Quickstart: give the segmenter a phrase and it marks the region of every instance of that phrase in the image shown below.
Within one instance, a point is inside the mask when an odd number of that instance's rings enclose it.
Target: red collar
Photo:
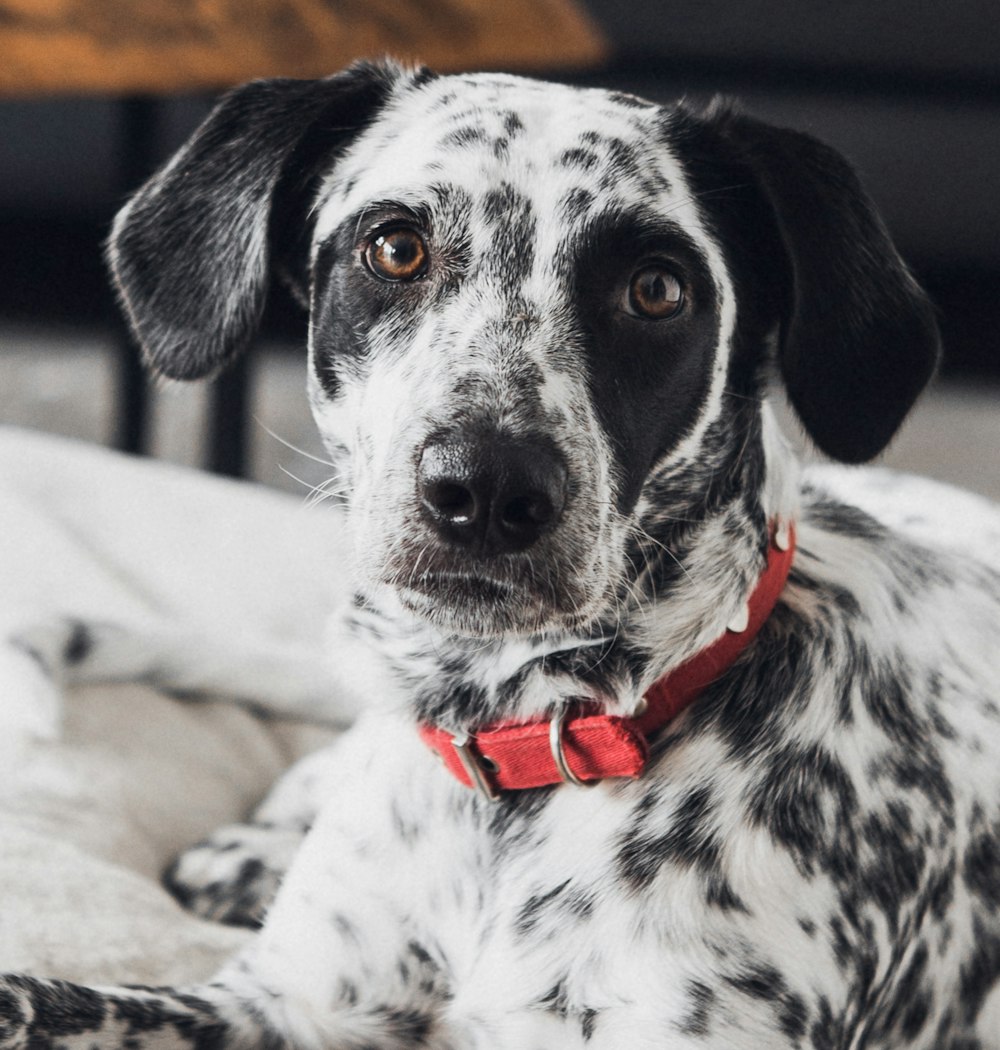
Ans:
[[[420,737],[442,760],[452,775],[467,787],[474,787],[495,801],[500,791],[534,788],[568,781],[582,786],[608,778],[638,778],[648,760],[648,735],[664,725],[690,704],[734,663],[769,617],[787,580],[795,550],[795,530],[788,525],[773,530],[767,565],[749,599],[745,622],[735,623],[713,643],[655,682],[644,696],[645,708],[633,718],[596,713],[594,705],[578,705],[576,717],[568,717],[564,706],[552,720],[523,723],[501,723],[484,727],[471,736],[466,734],[456,736],[434,725],[419,726]]]

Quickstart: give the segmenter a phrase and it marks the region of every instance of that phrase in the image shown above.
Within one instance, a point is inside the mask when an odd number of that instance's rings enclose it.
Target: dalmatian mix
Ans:
[[[310,304],[311,406],[345,483],[356,589],[339,658],[356,671],[371,705],[339,743],[295,773],[253,829],[225,832],[178,862],[171,879],[197,909],[243,922],[267,915],[250,948],[207,985],[188,988],[87,988],[19,975],[0,982],[0,1047],[255,1047],[551,1050],[555,1048],[1000,1048],[1000,519],[973,498],[888,475],[832,467],[801,477],[766,404],[773,370],[812,440],[835,460],[865,462],[884,448],[934,369],[939,347],[933,315],[844,159],[812,139],[717,106],[705,112],[501,75],[447,77],[364,63],[326,80],[255,82],[232,93],[118,217],[110,253],[123,301],[153,369],[190,380],[222,368],[253,336],[271,272],[282,270]]]

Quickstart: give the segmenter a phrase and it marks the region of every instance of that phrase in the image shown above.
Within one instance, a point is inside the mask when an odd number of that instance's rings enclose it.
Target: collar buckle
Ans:
[[[450,742],[459,760],[474,788],[489,801],[494,803],[499,801],[500,796],[494,787],[489,777],[490,769],[472,746],[472,737],[464,730],[452,737]]]

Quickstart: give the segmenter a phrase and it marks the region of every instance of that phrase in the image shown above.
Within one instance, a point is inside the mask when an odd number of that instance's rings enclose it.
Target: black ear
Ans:
[[[152,177],[117,215],[107,256],[128,317],[151,368],[174,379],[195,379],[218,370],[247,346],[258,326],[275,258],[302,236],[315,179],[336,154],[371,119],[405,73],[391,65],[359,64],[324,80],[265,80],[248,83],[226,95],[197,131],[161,171]]]
[[[779,364],[790,400],[810,436],[824,453],[844,462],[865,462],[886,447],[936,367],[941,350],[934,309],[900,258],[881,219],[852,168],[839,153],[805,134],[774,127],[724,108],[707,118],[735,149],[773,213],[787,262],[788,290],[781,327]]]

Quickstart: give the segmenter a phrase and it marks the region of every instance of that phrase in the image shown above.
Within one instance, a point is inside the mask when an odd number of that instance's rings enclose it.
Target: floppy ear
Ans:
[[[937,366],[941,345],[933,307],[900,258],[879,215],[849,164],[840,154],[807,135],[774,127],[729,110],[722,110],[707,118],[736,150],[772,211],[786,258],[790,287],[786,296],[780,333],[779,364],[791,403],[812,439],[824,453],[844,462],[863,462],[878,454],[887,445]]]
[[[218,370],[245,348],[257,330],[275,257],[300,245],[309,210],[311,185],[334,155],[372,118],[398,81],[408,76],[395,66],[360,64],[324,80],[273,79],[251,82],[227,94],[171,161],[145,184],[117,216],[108,247],[109,263],[129,320],[151,368],[174,379],[195,379]]]

